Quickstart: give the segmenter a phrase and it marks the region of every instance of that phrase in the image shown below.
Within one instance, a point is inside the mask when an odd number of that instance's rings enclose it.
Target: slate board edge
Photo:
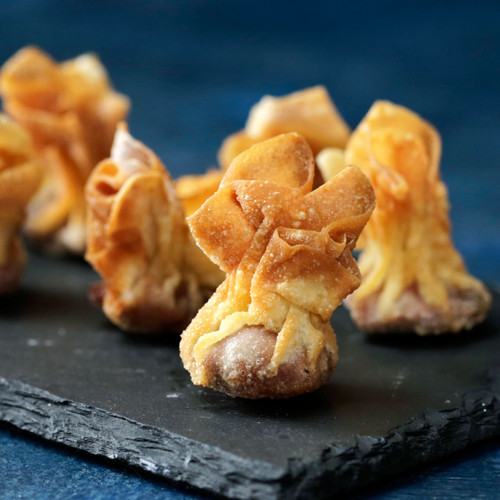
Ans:
[[[143,424],[108,411],[61,398],[51,393],[21,382],[0,377],[0,420],[11,424],[20,429],[59,443],[96,455],[123,462],[164,477],[180,485],[186,485],[230,498],[278,498],[286,469],[268,463],[242,458],[218,448],[172,433],[167,430]]]
[[[361,489],[373,483],[396,475],[464,449],[473,444],[500,435],[500,367],[490,367],[486,373],[489,383],[485,387],[467,392],[463,395],[461,406],[453,409],[439,410],[426,409],[406,423],[392,430],[387,437],[356,436],[357,445],[346,448],[331,446],[323,451],[319,459],[308,460],[294,459],[288,464],[295,484],[294,498],[306,500],[318,498],[326,498],[339,494]]]
[[[387,437],[356,436],[357,444],[351,447],[327,446],[319,456],[312,459],[291,458],[286,469],[265,462],[246,459],[217,448],[172,433],[164,429],[148,426],[107,411],[64,399],[30,385],[0,377],[0,420],[47,439],[96,455],[120,461],[166,478],[180,485],[188,485],[210,493],[238,499],[265,498],[283,498],[318,499],[362,488],[377,480],[404,472],[426,462],[451,454],[472,444],[500,434],[500,369],[489,369],[489,386],[466,393],[459,408],[444,410],[425,410],[409,422],[391,431]],[[95,436],[95,429],[99,429],[99,440]]]

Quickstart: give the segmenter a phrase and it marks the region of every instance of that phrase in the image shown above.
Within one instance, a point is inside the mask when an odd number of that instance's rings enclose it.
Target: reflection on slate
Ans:
[[[485,324],[471,332],[437,338],[399,337],[367,338],[354,328],[345,309],[338,309],[332,320],[340,345],[340,363],[329,384],[312,394],[286,401],[245,401],[193,386],[178,356],[178,335],[165,338],[124,335],[107,322],[100,311],[89,304],[85,293],[97,277],[85,264],[77,261],[55,261],[31,255],[23,290],[0,302],[0,419],[42,436],[99,455],[121,460],[178,482],[235,498],[278,497],[319,498],[350,490],[462,448],[470,443],[500,433],[500,334],[500,297],[494,293],[494,310]]]

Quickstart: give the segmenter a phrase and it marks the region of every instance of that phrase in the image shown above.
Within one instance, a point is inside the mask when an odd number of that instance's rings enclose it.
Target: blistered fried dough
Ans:
[[[29,236],[47,248],[81,254],[85,248],[85,215],[84,186],[91,171],[98,162],[108,157],[117,123],[125,117],[129,108],[128,99],[112,90],[105,69],[96,57],[88,54],[60,64],[38,49],[29,47],[18,52],[3,66],[0,76],[0,90],[6,111],[27,129],[31,136],[35,150],[45,169],[45,177],[41,189],[29,207],[26,229]]]
[[[302,134],[306,139],[315,155],[325,148],[332,147],[344,148],[348,140],[351,131],[337,110],[325,87],[321,86],[316,86],[281,97],[265,96],[251,109],[245,129],[230,136],[225,140],[219,152],[219,162],[222,168],[226,169],[234,158],[254,144],[283,133],[294,132]]]
[[[327,381],[337,362],[337,343],[328,319],[343,298],[360,285],[360,275],[351,251],[374,206],[374,195],[368,179],[355,167],[347,169],[313,192],[314,158],[305,138],[292,132],[257,144],[235,158],[225,175],[218,190],[188,221],[195,239],[204,252],[227,273],[226,279],[184,332],[181,341],[181,357],[195,384],[214,388],[230,395],[251,398],[285,398],[311,391]]]
[[[163,332],[168,326],[171,330],[185,325],[207,298],[207,291],[198,280],[204,269],[187,268],[194,263],[188,258],[190,243],[182,206],[175,193],[173,182],[165,169],[153,152],[131,137],[125,126],[120,126],[116,133],[110,159],[102,161],[93,171],[86,186],[86,196],[88,204],[88,246],[86,258],[103,278],[102,295],[104,312],[111,321],[124,330],[138,332]]]
[[[41,177],[41,169],[38,163],[34,158],[29,137],[19,124],[12,121],[5,115],[0,113],[0,294],[11,292],[17,288],[26,260],[26,256],[20,235],[20,231],[25,215],[25,207],[38,187]]]
[[[359,261],[364,283],[348,300],[353,320],[367,332],[415,332],[419,334],[435,334],[469,329],[475,324],[483,320],[491,302],[490,296],[483,284],[468,273],[461,257],[451,241],[447,190],[440,177],[439,168],[441,149],[440,137],[435,129],[416,114],[400,106],[381,101],[376,102],[351,137],[346,150],[347,163],[359,165],[372,182],[377,198],[377,206],[363,234],[365,248]]]

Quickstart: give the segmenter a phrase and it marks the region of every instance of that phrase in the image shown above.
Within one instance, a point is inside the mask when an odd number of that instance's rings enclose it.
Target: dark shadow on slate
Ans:
[[[488,322],[472,331],[453,336],[421,338],[411,336],[368,338],[356,330],[344,308],[335,312],[332,322],[340,344],[340,363],[330,382],[316,392],[286,401],[245,401],[193,386],[178,356],[178,334],[167,338],[124,335],[104,319],[102,313],[87,302],[87,290],[98,277],[84,264],[70,260],[53,260],[32,254],[23,289],[0,303],[0,419],[39,435],[99,455],[123,461],[184,484],[236,498],[299,496],[303,498],[319,498],[333,493],[349,490],[463,448],[471,443],[500,433],[499,372],[500,334],[499,296],[495,294],[495,305]]]

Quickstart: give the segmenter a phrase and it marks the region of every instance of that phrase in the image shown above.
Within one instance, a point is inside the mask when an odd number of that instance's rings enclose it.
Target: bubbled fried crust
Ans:
[[[29,136],[19,124],[13,122],[5,115],[0,112],[0,294],[12,292],[17,288],[24,268],[26,257],[20,234],[21,227],[25,218],[25,209],[39,185],[41,177],[41,170],[40,166],[34,157]]]
[[[359,165],[372,182],[377,198],[377,206],[361,237],[364,249],[358,261],[363,277],[363,284],[349,299],[348,303],[354,320],[362,328],[372,333],[395,331],[411,331],[421,334],[435,334],[469,329],[475,324],[483,320],[491,302],[491,296],[481,282],[469,274],[459,253],[454,247],[451,237],[447,191],[439,173],[441,146],[439,134],[432,126],[413,112],[389,102],[381,101],[375,103],[353,134],[346,148],[346,162]]]
[[[325,148],[332,147],[344,148],[350,135],[350,129],[337,110],[325,87],[318,85],[280,97],[265,96],[251,108],[245,129],[230,136],[224,141],[219,152],[219,162],[222,168],[226,169],[234,158],[254,144],[284,133],[296,132],[305,137],[315,155]]]
[[[152,151],[131,137],[124,124],[117,129],[110,159],[101,162],[92,173],[86,186],[86,196],[88,204],[88,246],[86,258],[103,278],[103,284],[94,290],[93,296],[101,301],[105,313],[109,319],[123,330],[142,333],[161,333],[175,330],[184,326],[207,298],[209,292],[197,278],[197,273],[191,268],[192,260],[188,260],[189,248],[193,244],[189,238],[182,207],[175,193],[173,182],[162,164]]]
[[[374,206],[373,191],[367,178],[356,168],[349,168],[316,190],[312,190],[315,164],[308,142],[299,134],[284,134],[258,144],[236,157],[227,171],[218,190],[188,221],[195,240],[205,253],[227,273],[227,277],[184,332],[181,341],[181,357],[194,383],[243,397],[290,397],[313,389],[327,380],[337,362],[337,344],[329,320],[333,311],[347,295],[359,286],[360,276],[351,251]]]
[[[91,171],[98,162],[109,156],[116,124],[125,117],[129,108],[128,99],[112,90],[104,67],[94,55],[86,54],[59,64],[37,48],[29,47],[21,50],[5,63],[0,72],[0,93],[7,113],[24,126],[31,137],[36,154],[44,169],[43,183],[39,192],[29,207],[26,231],[31,238],[46,249],[82,254],[86,245],[84,185]]]

